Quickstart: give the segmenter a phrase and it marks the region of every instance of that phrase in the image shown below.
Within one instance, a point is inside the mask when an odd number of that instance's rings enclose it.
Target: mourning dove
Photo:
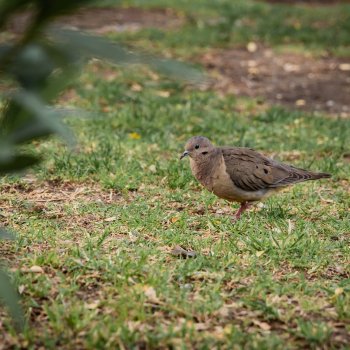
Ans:
[[[189,156],[191,169],[194,176],[204,187],[217,196],[232,202],[234,201],[242,204],[235,215],[235,219],[239,219],[242,213],[249,207],[250,203],[263,200],[279,190],[296,183],[315,179],[328,178],[332,175],[325,173],[318,173],[302,169],[289,165],[280,163],[274,160],[270,159],[250,148],[236,147],[214,147],[207,138],[200,136],[195,136],[188,140],[185,146],[185,150],[180,159]]]

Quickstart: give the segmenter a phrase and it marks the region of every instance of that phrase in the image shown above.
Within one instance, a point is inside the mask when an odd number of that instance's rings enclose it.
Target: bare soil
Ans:
[[[316,6],[323,5],[333,5],[343,3],[350,3],[350,0],[261,0],[263,1],[271,3],[275,3],[291,5],[303,4],[308,5],[318,5]]]
[[[318,59],[295,53],[278,53],[258,45],[254,51],[243,49],[214,50],[197,59],[211,72],[217,75],[213,88],[223,93],[260,98],[262,102],[285,105],[294,108],[312,111],[322,111],[346,116],[350,116],[350,58],[344,59],[325,57]],[[141,9],[140,8],[85,8],[71,16],[60,17],[58,23],[85,30],[101,33],[117,31],[133,31],[148,27],[155,27],[165,29],[174,29],[180,27],[184,22],[184,18],[180,17],[172,9]],[[19,33],[24,30],[30,19],[31,14],[27,13],[18,14],[8,25],[8,30],[14,33]],[[282,3],[295,3],[295,1],[270,0]],[[329,0],[322,3],[333,3],[337,0]],[[305,3],[313,3],[314,1],[308,1],[304,0]]]
[[[265,48],[259,48],[254,52],[243,49],[216,50],[206,54],[198,60],[216,77],[213,88],[227,94],[257,98],[261,98],[262,102],[285,105],[290,107],[316,111],[324,111],[339,114],[346,116],[350,114],[350,59],[341,59],[329,57],[315,58],[293,53],[277,53]]]
[[[139,8],[118,8],[84,8],[72,15],[60,17],[55,23],[61,24],[80,29],[93,31],[101,33],[108,32],[135,31],[144,28],[150,28],[173,29],[181,26],[183,22],[183,18],[179,17],[173,10],[169,9],[157,8],[148,10]],[[19,14],[9,22],[6,29],[11,32],[16,33],[21,33],[27,26],[33,14],[30,12],[24,12]]]

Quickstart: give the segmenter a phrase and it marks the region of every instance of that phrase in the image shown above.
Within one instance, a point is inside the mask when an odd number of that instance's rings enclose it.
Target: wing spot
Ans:
[[[265,167],[264,169],[264,173],[267,174],[268,174],[268,171]]]
[[[259,168],[257,164],[256,167],[257,170]]]

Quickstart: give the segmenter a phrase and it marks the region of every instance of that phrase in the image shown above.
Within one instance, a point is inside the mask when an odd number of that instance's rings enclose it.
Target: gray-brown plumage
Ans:
[[[240,147],[214,147],[207,138],[200,136],[194,136],[186,143],[185,150],[180,159],[186,156],[190,156],[190,164],[192,172],[196,179],[206,188],[219,197],[231,201],[235,201],[242,204],[236,215],[237,220],[245,209],[246,210],[250,203],[262,200],[279,190],[296,183],[324,178],[328,178],[332,175],[325,173],[319,173],[297,168],[291,165],[283,164],[266,157],[252,149]]]

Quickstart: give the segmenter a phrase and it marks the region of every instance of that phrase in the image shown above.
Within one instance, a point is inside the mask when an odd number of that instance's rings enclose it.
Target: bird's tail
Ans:
[[[309,180],[315,180],[325,178],[331,178],[332,175],[328,173],[320,173],[310,172],[311,177],[310,178]]]

